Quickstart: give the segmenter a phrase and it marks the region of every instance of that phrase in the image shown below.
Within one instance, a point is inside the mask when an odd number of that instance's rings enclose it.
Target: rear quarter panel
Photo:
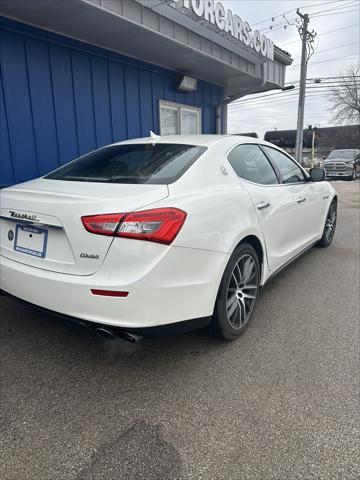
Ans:
[[[263,242],[261,229],[249,195],[243,188],[224,191],[208,191],[176,198],[176,206],[187,212],[187,217],[184,225],[173,245],[178,246],[231,253],[242,239],[248,235],[255,235]]]

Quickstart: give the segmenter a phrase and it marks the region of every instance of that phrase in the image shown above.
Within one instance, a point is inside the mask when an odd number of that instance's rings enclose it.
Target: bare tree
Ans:
[[[331,111],[333,115],[333,122],[341,125],[346,124],[360,124],[360,62],[359,64],[350,66],[348,70],[341,74],[343,78],[330,91]]]

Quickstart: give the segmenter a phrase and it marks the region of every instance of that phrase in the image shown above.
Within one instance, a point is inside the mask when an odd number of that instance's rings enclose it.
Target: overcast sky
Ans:
[[[257,28],[274,41],[275,44],[289,52],[294,59],[293,66],[287,67],[286,82],[295,82],[299,79],[301,46],[300,38],[295,25],[292,25],[297,17],[296,8],[301,7],[301,12],[310,14],[310,29],[314,29],[318,35],[315,41],[315,53],[309,62],[307,78],[338,76],[352,64],[359,62],[360,34],[360,0],[339,0],[335,1],[321,0],[222,0],[223,4],[249,23],[253,29]],[[235,133],[255,131],[262,138],[266,130],[296,129],[297,117],[297,91],[283,92],[272,99],[268,97],[257,103],[248,101],[255,95],[245,97],[235,106],[230,106],[228,110],[228,133]],[[304,126],[318,124],[322,127],[331,125],[331,115],[325,88],[314,90],[315,84],[309,93],[306,103]],[[282,25],[288,21],[289,24],[285,30]],[[275,26],[270,30],[271,25]]]

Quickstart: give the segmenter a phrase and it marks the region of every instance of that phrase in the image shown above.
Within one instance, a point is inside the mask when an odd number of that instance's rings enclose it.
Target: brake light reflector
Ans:
[[[115,236],[144,240],[166,244],[170,244],[177,236],[186,218],[186,212],[176,208],[160,208],[130,213],[123,218],[117,231]]]
[[[103,214],[101,215],[85,216],[81,217],[82,222],[86,230],[92,233],[96,234],[113,236],[121,219],[124,217],[124,214]]]
[[[129,293],[130,292],[122,291],[103,290],[97,289],[91,289],[91,293],[94,295],[106,296],[117,297],[127,297]]]

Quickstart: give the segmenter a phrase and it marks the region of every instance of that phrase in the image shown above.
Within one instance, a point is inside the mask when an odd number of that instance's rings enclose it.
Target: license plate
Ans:
[[[14,250],[22,253],[42,258],[46,257],[46,252],[48,232],[47,230],[31,226],[17,224],[16,229],[14,246]]]
[[[339,176],[341,175],[337,172],[329,172],[328,171],[327,176]]]

